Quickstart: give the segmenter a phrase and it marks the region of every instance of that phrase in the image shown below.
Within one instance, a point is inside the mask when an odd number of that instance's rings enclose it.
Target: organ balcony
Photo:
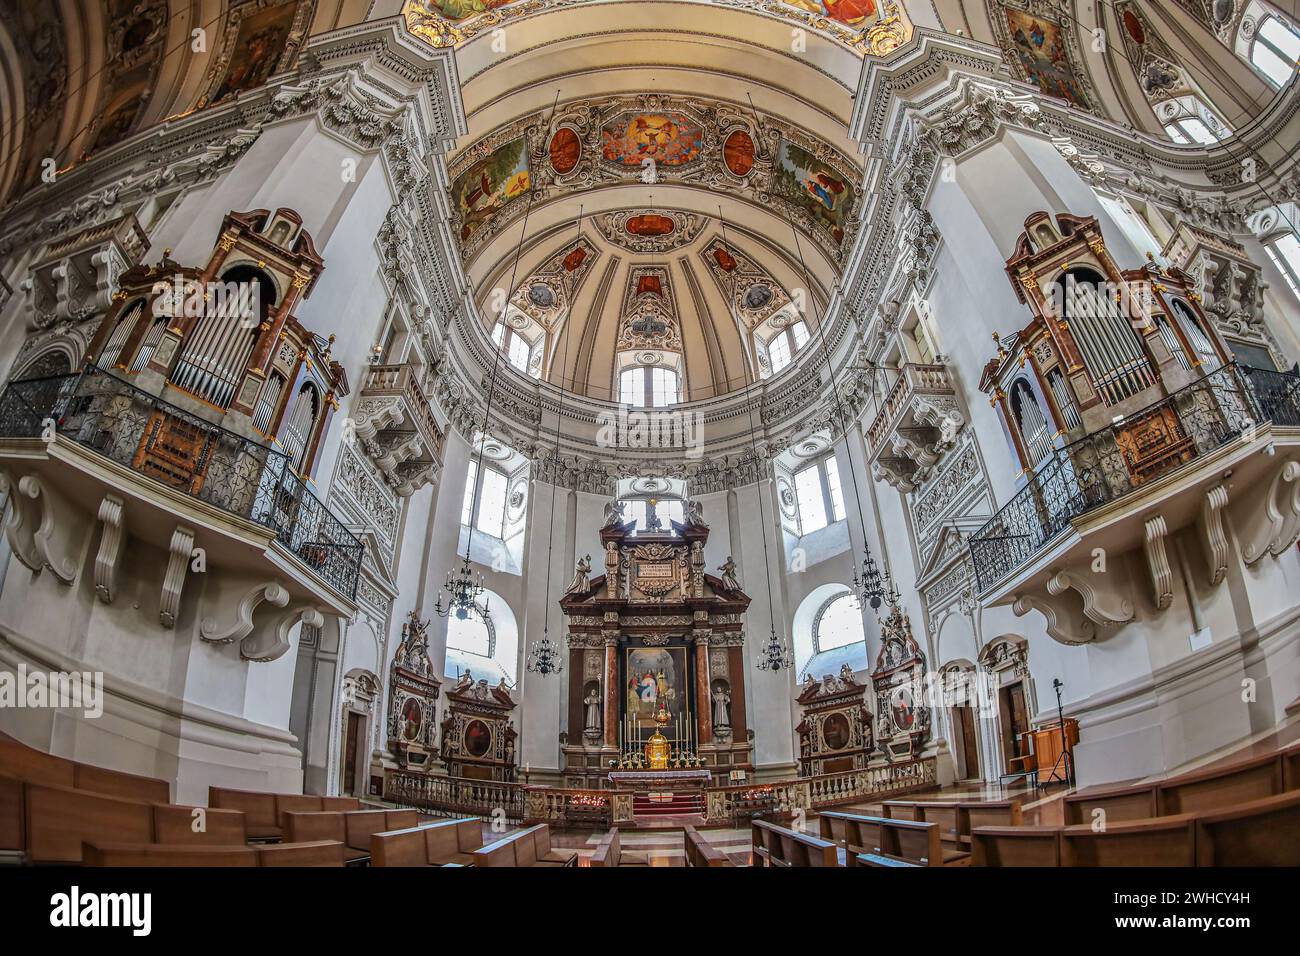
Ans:
[[[407,497],[427,483],[436,483],[442,462],[445,432],[438,424],[420,381],[421,367],[410,363],[371,366],[361,387],[361,400],[356,412],[355,431],[367,454],[399,496]]]
[[[868,453],[875,477],[905,492],[910,492],[922,482],[931,468],[946,450],[952,447],[953,439],[966,422],[960,411],[948,371],[944,365],[907,363],[898,370],[898,378],[887,394],[867,432]]]
[[[1230,561],[1225,521],[1230,520],[1246,566],[1292,547],[1300,529],[1300,376],[1231,363],[1220,367],[1158,401],[1067,444],[1048,447],[1024,487],[970,539],[969,547],[983,605],[1011,604],[1018,615],[1035,608],[1047,618],[1049,635],[1066,644],[1095,641],[1134,619],[1138,586],[1149,587],[1155,608],[1168,608],[1173,597],[1175,568],[1187,572],[1186,556],[1170,543],[1175,533],[1192,526],[1203,550],[1212,586],[1223,581]]]

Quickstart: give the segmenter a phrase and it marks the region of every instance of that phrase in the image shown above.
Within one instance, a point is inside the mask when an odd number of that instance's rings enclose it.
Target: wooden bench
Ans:
[[[466,865],[483,865],[472,853],[461,849],[462,836],[457,832],[465,820],[447,820],[406,829],[375,833],[371,837],[371,865],[377,867],[441,866],[451,862]],[[468,821],[476,827],[481,826],[476,818]]]
[[[1129,821],[1109,824],[1103,829],[1095,831],[1091,825],[1066,826],[1062,833],[1061,866],[1133,867],[1189,867],[1195,865],[1195,817],[1189,813],[1140,821]]]
[[[837,867],[842,865],[839,858],[839,849],[835,843],[808,834],[802,833],[762,820],[752,820],[751,825],[754,860],[754,865],[794,868],[811,867]]]
[[[286,824],[285,814],[291,812],[353,811],[360,810],[360,800],[352,797],[326,797],[304,794],[276,794],[211,786],[209,790],[208,804],[211,808],[241,810],[246,814],[247,835],[250,840],[277,840],[283,838]]]
[[[347,864],[363,863],[371,858],[368,845],[365,849],[356,849],[347,845],[346,813],[342,811],[289,811],[284,814],[286,840],[291,843],[326,841],[337,842],[344,845],[344,859]]]
[[[723,867],[731,865],[726,855],[707,842],[703,837],[693,826],[687,825],[684,829],[685,852],[688,866],[697,867]]]
[[[576,864],[576,851],[572,857],[567,856],[569,851],[551,850],[549,840],[549,824],[539,824],[506,836],[474,851],[471,856],[475,865],[486,867],[525,867],[537,865],[550,866],[571,866]]]
[[[336,842],[322,841],[313,843],[245,846],[221,846],[119,843],[86,843],[83,847],[83,858],[86,865],[96,867],[200,867],[343,866],[343,845]]]
[[[147,803],[67,788],[24,784],[23,811],[25,827],[25,852],[29,861],[43,863],[76,863],[82,861],[82,843],[109,843],[149,844],[153,842],[153,806]]]
[[[1097,819],[1103,819],[1096,811],[1103,811],[1106,823],[1148,819],[1158,815],[1156,785],[1103,788],[1069,795],[1063,797],[1063,817],[1066,825],[1090,825]]]
[[[242,811],[198,808],[175,805],[154,805],[152,809],[154,837],[154,843],[182,846],[242,846],[248,842],[245,826],[245,815]]]
[[[870,816],[839,811],[825,811],[819,815],[822,836],[844,846],[848,865],[858,865],[862,856],[881,856],[906,863],[925,866],[965,865],[970,855],[963,849],[943,845],[938,822]]]
[[[344,811],[345,835],[344,844],[352,850],[364,852],[368,857],[371,852],[371,838],[375,833],[416,828],[419,824],[419,815],[414,809],[392,810],[377,809],[379,810]]]
[[[530,828],[534,843],[536,865],[543,866],[550,866],[571,867],[576,866],[578,855],[576,850],[561,848],[552,848],[550,840],[550,829],[548,824],[541,824]]]
[[[1057,867],[1061,865],[1061,836],[1063,828],[1058,826],[983,826],[972,830],[972,850],[970,865],[974,867]]]
[[[589,867],[648,866],[648,859],[644,853],[622,850],[620,835],[618,829],[613,829],[598,841],[595,851],[589,861]]]
[[[1300,790],[1241,804],[1229,809],[1199,814],[1196,820],[1196,866],[1300,866]]]

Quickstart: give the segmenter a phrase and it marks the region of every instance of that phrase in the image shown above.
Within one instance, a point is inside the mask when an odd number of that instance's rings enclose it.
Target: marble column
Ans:
[[[698,744],[712,743],[711,698],[709,672],[709,648],[707,631],[697,631],[695,639],[696,643],[696,675],[697,687],[696,691],[697,705],[696,726],[698,734]]]
[[[605,694],[604,737],[606,746],[618,747],[618,707],[620,690],[618,679],[617,641],[618,637],[617,632],[605,632]]]

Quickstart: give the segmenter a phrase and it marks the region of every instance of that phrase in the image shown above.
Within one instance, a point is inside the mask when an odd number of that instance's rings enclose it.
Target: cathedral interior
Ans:
[[[0,867],[424,866],[499,867],[1244,867],[1300,865],[1300,2],[1267,0],[0,0]]]

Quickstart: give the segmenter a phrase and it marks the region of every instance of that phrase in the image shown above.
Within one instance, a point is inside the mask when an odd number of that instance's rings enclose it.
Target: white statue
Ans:
[[[591,569],[591,556],[588,554],[577,562],[574,578],[565,593],[587,594],[591,589],[588,579]]]
[[[715,727],[730,727],[729,708],[731,697],[725,687],[720,686],[713,691],[712,696],[714,702],[713,707],[713,723]]]
[[[584,726],[584,730],[595,731],[600,730],[601,722],[600,694],[597,689],[592,689],[584,699],[584,704],[586,705]]]

